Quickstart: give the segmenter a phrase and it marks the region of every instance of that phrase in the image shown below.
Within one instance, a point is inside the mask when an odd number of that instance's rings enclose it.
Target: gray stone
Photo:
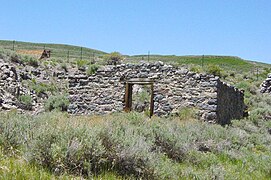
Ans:
[[[212,120],[216,120],[217,116],[215,112],[210,112],[206,114],[205,115],[205,119],[209,121]]]
[[[230,119],[239,117],[239,115],[243,110],[243,94],[235,88],[231,87],[224,83],[220,83],[218,78],[211,75],[203,75],[190,72],[184,68],[176,68],[169,65],[164,65],[159,62],[154,64],[142,62],[140,65],[127,64],[123,64],[115,66],[104,67],[98,70],[98,73],[91,76],[85,81],[81,80],[88,76],[82,75],[82,72],[69,79],[69,89],[71,104],[79,105],[68,111],[74,113],[91,114],[96,113],[101,114],[118,111],[122,111],[124,107],[125,81],[131,78],[146,78],[151,77],[155,78],[154,89],[154,114],[159,116],[166,115],[177,109],[181,106],[196,107],[201,111],[200,117],[217,122],[216,120],[230,114],[237,114],[238,116],[229,116]],[[141,102],[132,105],[136,111],[142,111],[145,107],[145,102]],[[135,94],[148,85],[139,85],[139,89],[135,84],[133,90]],[[223,100],[222,94],[226,94],[229,100]],[[236,102],[233,104],[227,103],[227,101],[231,101]],[[218,104],[221,109],[217,112]],[[88,81],[87,87],[84,83]],[[225,111],[225,109],[230,109],[229,111]],[[95,103],[95,107],[91,106]],[[229,122],[228,118],[226,121]]]
[[[217,99],[209,99],[207,103],[210,105],[217,105]]]

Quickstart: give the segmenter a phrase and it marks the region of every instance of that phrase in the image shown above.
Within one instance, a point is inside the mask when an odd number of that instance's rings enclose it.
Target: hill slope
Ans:
[[[88,59],[93,57],[93,55],[96,56],[100,56],[106,54],[105,52],[98,50],[88,48],[84,47],[75,46],[71,45],[59,44],[37,43],[15,41],[0,40],[0,47],[7,49],[13,50],[19,53],[25,54],[36,55],[40,56],[39,52],[43,50],[43,49],[47,49],[52,51],[51,54],[52,58],[60,58],[67,59],[68,57],[72,59],[72,58],[79,59],[81,58],[81,49],[82,51],[82,59]]]

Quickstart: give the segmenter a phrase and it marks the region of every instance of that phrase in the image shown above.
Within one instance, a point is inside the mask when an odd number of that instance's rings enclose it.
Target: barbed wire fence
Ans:
[[[23,43],[15,41],[8,41],[1,45],[2,48],[11,50],[16,52],[20,54],[32,55],[38,57],[42,55],[43,50],[50,50],[51,52],[50,54],[51,58],[57,58],[66,59],[68,63],[72,60],[88,60],[94,63],[97,58],[101,58],[104,54],[94,50],[92,51],[86,48],[82,47],[71,48],[63,49],[55,47],[58,45],[51,45],[41,44]]]
[[[50,56],[51,54],[51,58],[65,59],[68,63],[75,60],[87,60],[93,63],[99,58],[103,58],[101,57],[105,55],[104,54],[94,50],[92,51],[86,48],[82,47],[77,47],[62,49],[64,48],[55,47],[59,45],[52,44],[54,45],[43,44],[18,42],[18,41],[13,40],[15,41],[8,41],[2,42],[1,46],[2,48],[12,50],[19,53],[20,54],[24,54],[33,55],[37,57],[39,56],[40,57],[44,49],[45,50],[49,50],[51,51]],[[260,68],[256,65],[250,69],[251,74],[255,75],[258,80],[262,68]],[[203,55],[202,55],[199,60],[199,64],[202,68],[208,66],[207,60],[207,56]],[[142,60],[146,60],[146,58],[149,63],[152,56],[151,55],[149,50],[147,54],[142,56]],[[227,69],[227,64],[225,63],[219,63],[218,66],[223,69]]]

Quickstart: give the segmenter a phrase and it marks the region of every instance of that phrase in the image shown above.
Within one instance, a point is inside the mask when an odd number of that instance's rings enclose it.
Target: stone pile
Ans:
[[[199,118],[208,121],[224,124],[228,123],[230,119],[242,117],[244,108],[243,97],[243,93],[236,89],[221,82],[218,77],[206,74],[199,74],[191,72],[184,68],[178,68],[170,65],[166,65],[161,62],[151,63],[142,63],[137,65],[131,64],[124,64],[113,66],[105,66],[99,69],[94,75],[88,76],[83,73],[79,73],[69,76],[69,91],[71,104],[68,108],[68,112],[74,114],[102,114],[123,111],[124,105],[125,85],[125,81],[134,78],[147,78],[154,79],[154,115],[161,116],[179,113],[182,108],[187,107],[193,107],[199,109],[198,114]]]
[[[35,92],[28,87],[27,86],[23,86],[22,82],[23,80],[34,79],[40,78],[42,74],[40,70],[37,68],[26,66],[16,66],[16,64],[8,63],[7,63],[2,59],[0,59],[0,109],[4,110],[17,109],[20,111],[27,110],[36,110],[41,107],[39,106],[41,105]],[[27,105],[26,105],[19,101],[19,97],[24,95],[28,95],[31,96],[32,102],[31,106]]]
[[[268,75],[268,76],[266,80],[261,84],[261,87],[260,92],[263,93],[267,93],[271,94],[271,73],[269,74]]]
[[[20,102],[19,102],[18,98],[20,95],[31,94],[30,90],[22,86],[21,81],[21,75],[24,76],[26,75],[18,73],[18,71],[16,67],[4,62],[4,61],[0,59],[0,109],[6,110],[13,109],[25,109],[26,107]],[[33,99],[36,99],[35,95],[32,92]]]

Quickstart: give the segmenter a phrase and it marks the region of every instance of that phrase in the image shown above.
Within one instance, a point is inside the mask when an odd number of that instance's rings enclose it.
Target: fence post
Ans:
[[[69,62],[69,49],[67,54],[68,64]]]
[[[150,52],[149,50],[148,53],[148,61],[149,63]]]
[[[82,46],[81,49],[81,54],[80,58],[82,61]]]
[[[95,53],[93,52],[92,64],[96,63],[95,62]]]
[[[13,48],[12,48],[14,52],[15,48],[15,40],[13,40]]]
[[[202,55],[201,63],[202,69],[203,67],[204,59],[204,55]]]
[[[257,67],[256,71],[257,69],[257,82],[258,80],[259,72],[259,68]]]

